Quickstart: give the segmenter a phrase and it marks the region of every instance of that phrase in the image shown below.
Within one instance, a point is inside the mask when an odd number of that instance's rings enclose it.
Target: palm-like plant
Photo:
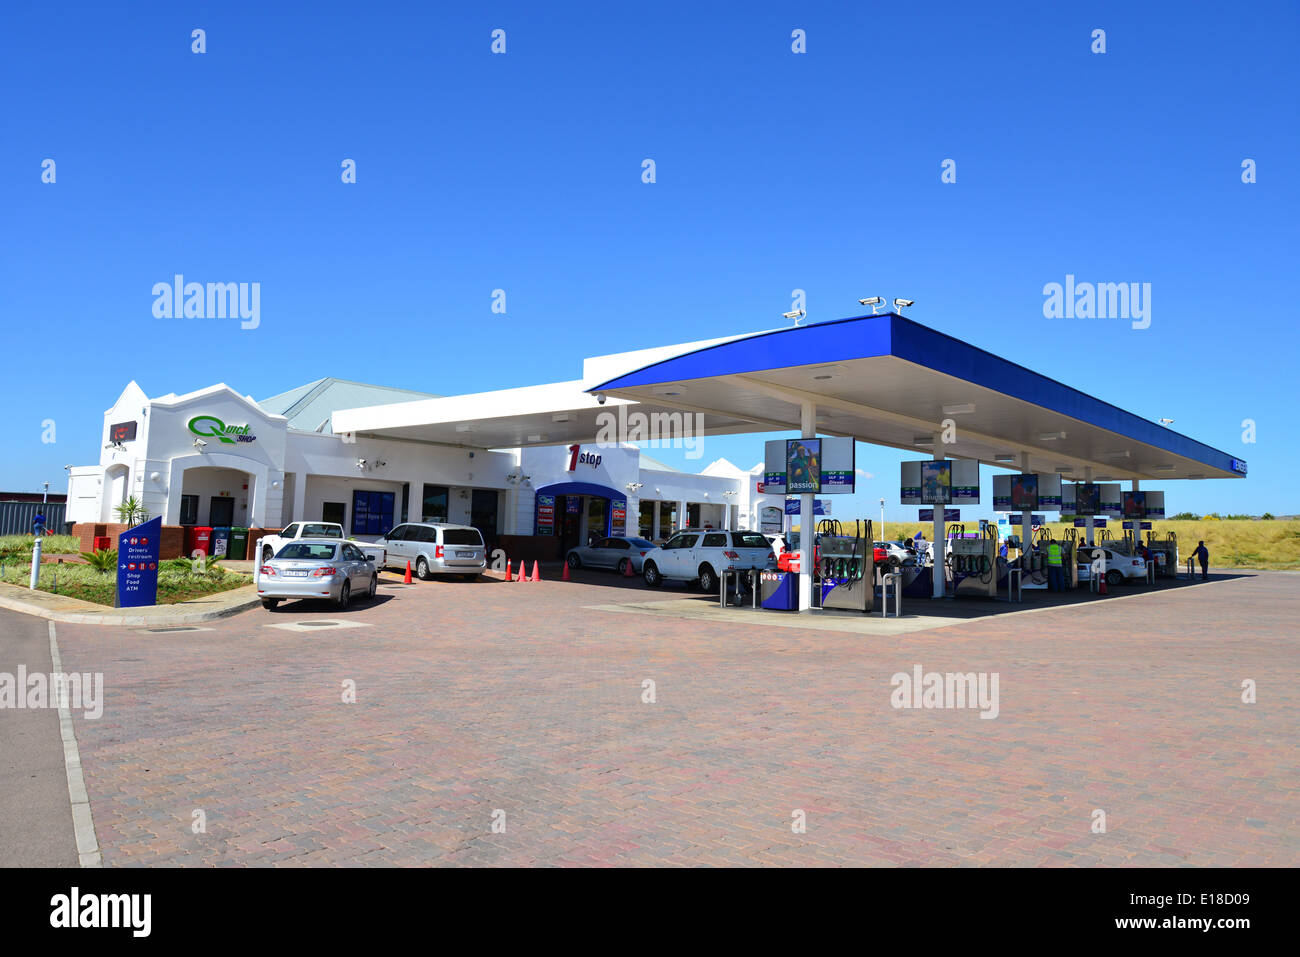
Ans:
[[[102,549],[91,552],[82,552],[81,555],[91,567],[102,573],[106,573],[116,569],[118,554],[116,550]]]
[[[140,499],[132,495],[113,508],[119,520],[130,528],[147,521],[148,515]]]

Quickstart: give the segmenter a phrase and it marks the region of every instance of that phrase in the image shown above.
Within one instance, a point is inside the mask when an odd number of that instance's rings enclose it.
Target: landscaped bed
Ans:
[[[160,563],[158,575],[157,605],[171,604],[226,591],[253,583],[252,576],[227,571],[210,565],[201,573],[187,559]],[[43,563],[38,580],[39,590],[110,606],[115,605],[116,577],[112,572],[101,572],[87,564]],[[26,561],[7,555],[0,563],[0,581],[26,587],[30,580],[30,551]]]

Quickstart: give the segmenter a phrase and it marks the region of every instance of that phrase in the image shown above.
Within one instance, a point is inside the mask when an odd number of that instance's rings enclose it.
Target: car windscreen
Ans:
[[[757,548],[770,550],[772,546],[765,536],[758,533],[750,532],[732,532],[733,545],[738,548]]]
[[[443,541],[444,545],[475,546],[482,546],[482,540],[477,530],[472,528],[462,529],[450,528],[443,531]]]
[[[276,554],[276,559],[326,561],[334,559],[337,551],[337,546],[321,543],[313,543],[295,542],[287,545]]]
[[[304,524],[303,531],[301,537],[336,538],[342,538],[341,528],[335,525],[323,524]]]

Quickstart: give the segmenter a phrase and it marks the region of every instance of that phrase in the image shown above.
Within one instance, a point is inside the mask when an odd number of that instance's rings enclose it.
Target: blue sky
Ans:
[[[1297,245],[1297,12],[1293,2],[1235,7],[1175,4],[753,4],[715,8],[701,4],[316,4],[292,15],[270,16],[253,4],[68,5],[5,11],[0,42],[4,126],[0,156],[0,273],[10,370],[0,488],[63,487],[62,465],[97,461],[102,412],[132,377],[152,395],[223,382],[260,399],[325,374],[448,394],[578,377],[582,356],[777,327],[795,289],[806,290],[809,323],[857,313],[861,295],[914,298],[910,317],[1037,370],[1249,461],[1249,480],[1170,483],[1169,510],[1300,512],[1289,406],[1298,342],[1294,286]],[[261,325],[248,331],[232,320],[155,319],[151,287],[179,272],[194,281],[261,282]],[[1122,319],[1044,319],[1042,287],[1071,273],[1081,281],[1152,283],[1152,325],[1139,331]],[[897,506],[897,453],[862,446],[859,465],[875,475],[859,497],[866,515],[884,494],[891,519],[913,515]],[[748,465],[760,459],[761,437],[710,439],[706,454]],[[507,54],[490,53],[492,29],[506,30]],[[357,161],[357,184],[340,183],[344,158]],[[956,160],[957,183],[940,183],[942,160]],[[207,53],[191,53],[192,29],[206,30]],[[807,53],[791,52],[791,30],[806,30]],[[506,315],[491,313],[492,290],[506,290]],[[1258,183],[1241,183],[1244,158],[1257,162]],[[656,161],[657,183],[640,182],[644,158]],[[1091,53],[1093,29],[1105,29],[1107,53]],[[56,160],[57,182],[41,183],[43,159]],[[1257,443],[1241,442],[1245,418],[1256,421]],[[56,422],[56,443],[42,443],[44,420]],[[668,450],[655,457],[696,468]]]

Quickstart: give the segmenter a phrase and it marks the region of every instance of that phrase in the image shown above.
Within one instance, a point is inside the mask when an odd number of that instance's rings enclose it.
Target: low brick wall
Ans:
[[[529,563],[536,561],[545,562],[560,561],[562,557],[559,538],[554,536],[499,535],[496,546],[503,550],[508,561],[516,563],[521,559]]]

